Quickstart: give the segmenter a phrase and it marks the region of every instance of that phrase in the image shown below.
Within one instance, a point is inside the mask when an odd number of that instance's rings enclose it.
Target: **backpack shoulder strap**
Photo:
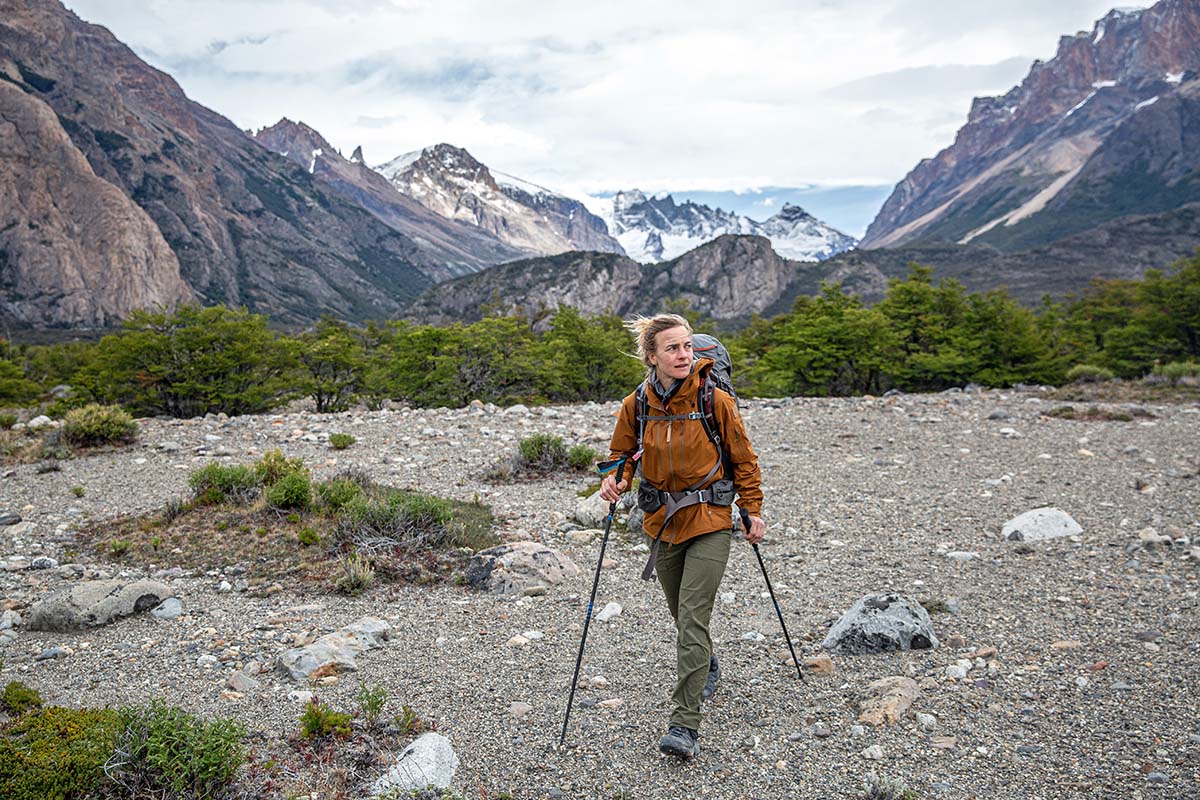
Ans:
[[[648,402],[646,381],[644,379],[638,386],[635,392],[635,412],[637,427],[637,453],[643,452],[643,442],[646,417],[648,413]]]

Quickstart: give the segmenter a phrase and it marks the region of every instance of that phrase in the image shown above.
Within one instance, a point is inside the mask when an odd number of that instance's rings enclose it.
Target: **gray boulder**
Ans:
[[[832,627],[821,646],[831,653],[855,655],[890,651],[935,648],[938,644],[929,615],[918,602],[897,594],[880,594],[861,597]]]
[[[27,627],[32,630],[61,631],[100,626],[119,618],[154,609],[167,598],[176,596],[174,590],[166,584],[145,578],[131,583],[118,579],[85,582],[55,593],[35,603],[27,614]]]
[[[1002,526],[1002,537],[1010,541],[1038,541],[1074,535],[1082,532],[1082,527],[1066,512],[1054,507],[1044,507],[1025,512],[1011,519]]]
[[[371,797],[392,793],[404,796],[431,786],[440,789],[448,789],[459,764],[459,760],[448,739],[443,735],[431,732],[423,735],[408,745],[397,758],[396,762],[386,773],[376,780],[371,789]]]
[[[276,668],[295,681],[312,680],[358,669],[356,658],[365,651],[381,647],[390,637],[391,625],[379,617],[367,616],[335,632],[328,634],[305,646],[290,649],[279,655]]]
[[[151,614],[157,619],[166,621],[176,619],[182,614],[183,608],[181,601],[176,596],[165,600],[158,606],[151,610]]]
[[[608,515],[609,503],[601,497],[598,491],[591,495],[581,499],[577,502],[574,515],[577,522],[585,528],[603,528]]]
[[[571,559],[557,551],[533,541],[524,541],[501,545],[481,551],[473,556],[466,569],[467,582],[474,588],[498,594],[522,593],[526,588],[538,585],[556,584],[567,578],[577,576],[580,571]]]

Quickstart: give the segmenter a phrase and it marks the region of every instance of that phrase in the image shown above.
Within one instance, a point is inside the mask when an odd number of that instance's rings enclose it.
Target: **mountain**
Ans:
[[[608,253],[576,252],[509,263],[432,287],[408,308],[406,317],[438,324],[455,320],[477,320],[486,304],[510,310],[572,306],[586,313],[649,314],[660,310],[667,299],[687,301],[692,309],[718,319],[743,319],[754,313],[785,311],[802,287],[817,286],[826,274],[821,263],[790,261],[779,256],[765,237],[724,235],[670,261],[643,265],[626,256]]]
[[[1003,252],[1025,252],[1083,234],[1128,216],[1168,214],[1200,198],[1200,4],[1195,0],[1162,0],[1146,10],[1112,10],[1089,30],[1062,37],[1053,60],[1035,63],[1022,83],[1000,97],[977,98],[951,146],[918,164],[896,187],[868,229],[860,247],[867,249],[951,242],[989,245]]]
[[[439,144],[392,159],[376,169],[398,190],[444,218],[465,222],[477,227],[526,254],[549,255],[575,250],[622,253],[621,246],[609,234],[604,222],[587,210],[581,202],[502,173],[492,171],[465,150],[448,144]]]
[[[394,316],[403,302],[433,283],[423,269],[429,261],[416,242],[326,187],[306,169],[265,150],[224,117],[188,99],[173,79],[143,62],[105,29],[82,21],[54,0],[0,0],[0,128],[20,127],[23,136],[0,136],[0,195],[10,200],[0,207],[0,321],[19,327],[109,326],[135,306],[195,301],[245,305],[287,325],[302,325],[326,313],[353,320]]]
[[[607,219],[610,228],[628,255],[643,263],[656,262],[674,258],[722,235],[756,235],[768,238],[776,252],[788,258],[808,261],[824,259],[855,246],[854,239],[821,222],[797,206],[786,204],[780,212],[761,223],[744,216],[688,201],[677,204],[670,194],[647,198],[640,190],[620,191],[613,198]]]
[[[527,252],[512,246],[474,225],[437,214],[411,197],[398,191],[385,177],[365,164],[360,146],[348,161],[316,131],[303,123],[284,118],[274,125],[260,130],[252,135],[256,141],[306,170],[346,199],[365,208],[390,227],[416,241],[424,255],[423,271],[436,281],[476,271],[498,263],[528,256]]]

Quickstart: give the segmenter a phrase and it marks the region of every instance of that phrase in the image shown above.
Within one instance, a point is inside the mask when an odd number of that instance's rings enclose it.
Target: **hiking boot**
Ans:
[[[706,702],[712,697],[715,692],[716,687],[721,677],[721,670],[716,655],[710,656],[710,667],[704,689],[702,695],[702,701]]]
[[[699,754],[698,731],[679,725],[671,725],[667,733],[660,741],[660,750],[664,753],[682,758],[689,759]]]

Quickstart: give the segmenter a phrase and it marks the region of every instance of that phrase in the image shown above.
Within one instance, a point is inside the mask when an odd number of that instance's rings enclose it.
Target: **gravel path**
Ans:
[[[360,671],[315,689],[323,701],[349,710],[363,682],[387,687],[391,712],[409,704],[451,739],[461,760],[454,787],[467,797],[664,798],[821,798],[857,796],[869,770],[900,779],[927,798],[1192,798],[1200,796],[1200,622],[1196,554],[1184,538],[1200,541],[1200,406],[1146,406],[1154,416],[1127,422],[1077,422],[1044,416],[1055,404],[1033,390],[752,402],[744,414],[764,468],[768,533],[763,550],[793,637],[811,654],[832,622],[861,595],[883,591],[945,601],[958,611],[934,615],[938,650],[833,659],[834,675],[796,680],[751,549],[737,541],[712,626],[725,674],[702,729],[702,756],[688,764],[658,755],[673,679],[673,629],[657,586],[638,580],[644,557],[629,534],[613,535],[596,607],[616,601],[624,612],[591,630],[583,672],[608,680],[604,689],[580,688],[565,753],[555,749],[599,542],[569,539],[565,531],[583,478],[492,486],[481,475],[520,438],[542,430],[604,448],[616,403],[492,413],[462,410],[307,413],[183,421],[143,420],[137,448],[62,463],[62,471],[39,474],[30,465],[2,470],[0,509],[18,512],[26,523],[0,530],[0,557],[44,555],[84,563],[89,575],[115,569],[74,551],[71,532],[84,521],[155,509],[184,492],[188,473],[208,460],[246,461],[275,446],[314,465],[318,478],[355,465],[382,482],[490,503],[499,515],[503,539],[537,539],[572,556],[582,573],[539,598],[499,598],[452,587],[378,588],[359,598],[287,591],[265,597],[216,590],[238,564],[172,579],[186,612],[168,623],[144,615],[78,634],[25,631],[0,649],[0,681],[23,680],[54,704],[118,704],[162,695],[197,713],[234,715],[261,732],[293,733],[302,705],[287,695],[298,687],[276,674],[261,675],[262,688],[239,698],[223,695],[226,677],[247,660],[269,661],[298,637],[335,630],[365,614],[383,615],[395,628],[392,643],[359,657]],[[890,675],[911,675],[923,688],[912,710],[936,718],[875,728],[858,725],[858,699],[869,682]],[[1021,547],[1001,539],[1001,524],[1021,512],[1048,504],[1069,512],[1084,528],[1082,535]],[[0,572],[0,602],[19,609],[76,578],[60,570]],[[986,645],[997,649],[996,663],[974,662],[966,679],[949,679],[945,668]],[[1138,533],[1150,526],[1180,543],[1145,548]],[[353,433],[358,443],[337,453],[325,442],[332,431]],[[507,643],[526,630],[545,634],[521,646]],[[197,665],[205,653],[222,660],[214,667]],[[532,707],[521,717],[510,712],[514,702]],[[36,660],[55,646],[64,657]],[[877,744],[881,760],[862,755]]]

